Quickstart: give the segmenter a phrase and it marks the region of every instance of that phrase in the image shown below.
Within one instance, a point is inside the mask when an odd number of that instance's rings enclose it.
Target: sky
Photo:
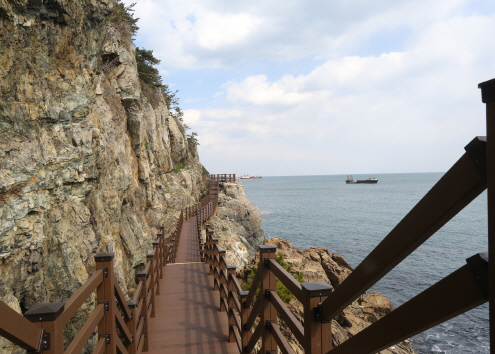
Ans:
[[[357,174],[369,176],[382,173],[446,172],[462,155],[465,147],[475,136],[486,134],[485,109],[477,84],[495,78],[495,2],[483,0],[304,0],[181,0],[124,0],[126,4],[137,2],[134,8],[140,29],[135,40],[136,46],[152,50],[161,63],[158,67],[164,82],[178,92],[185,122],[198,134],[200,160],[210,173],[230,173],[269,176]]]

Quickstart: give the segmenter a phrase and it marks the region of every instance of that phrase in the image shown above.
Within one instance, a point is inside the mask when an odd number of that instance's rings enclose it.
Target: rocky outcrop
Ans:
[[[56,0],[34,1],[0,0],[0,165],[0,299],[21,313],[37,303],[63,301],[69,298],[94,270],[94,254],[98,252],[115,252],[117,278],[124,291],[132,293],[135,272],[143,265],[158,227],[163,224],[170,233],[182,207],[198,201],[208,186],[194,146],[189,146],[183,124],[170,115],[164,97],[159,91],[145,86],[138,78],[134,50],[106,20],[113,5],[113,0]],[[0,353],[11,351],[5,342],[0,342]],[[89,305],[75,317],[83,318],[93,305]]]
[[[229,264],[235,265],[239,268],[251,261],[257,250],[258,245],[264,244],[266,240],[261,225],[261,213],[258,207],[251,204],[246,196],[243,184],[238,181],[235,183],[225,183],[221,184],[219,192],[219,202],[217,212],[218,216],[213,216],[209,221],[213,230],[215,231],[215,237],[219,239],[219,247],[227,251],[227,260]]]
[[[272,238],[265,243],[277,246],[277,254],[282,254],[285,262],[291,266],[291,273],[295,275],[301,272],[305,282],[324,281],[337,288],[353,270],[340,255],[330,253],[326,248],[312,247],[308,250],[301,250],[293,246],[289,241],[279,238]],[[340,314],[332,324],[333,346],[339,345],[368,326],[392,311],[393,307],[392,303],[380,293],[374,292],[366,295],[355,301]],[[394,353],[409,354],[415,353],[407,340],[380,352],[384,354],[390,354]],[[300,354],[305,352],[285,325],[281,323],[281,329],[295,353]],[[259,262],[259,258],[255,258],[237,273],[242,282],[250,282],[249,276],[252,267]],[[301,322],[303,318],[303,306],[296,300],[292,300],[287,306]]]

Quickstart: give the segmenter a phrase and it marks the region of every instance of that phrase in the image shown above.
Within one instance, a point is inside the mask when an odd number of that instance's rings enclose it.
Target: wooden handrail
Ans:
[[[99,304],[92,313],[79,332],[65,351],[64,354],[73,354],[80,353],[95,330],[98,324],[104,316],[105,312],[105,305]]]
[[[263,296],[258,296],[256,301],[247,320],[245,324],[246,328],[249,329],[254,325],[256,319],[261,311],[261,310],[263,306]]]
[[[456,163],[417,204],[361,263],[322,305],[325,319],[330,320],[334,318],[346,307],[364,293],[399,263],[422,244],[448,221],[486,189],[486,179],[479,172],[476,166],[466,153]]]
[[[289,273],[274,259],[270,259],[269,262],[270,271],[273,272],[277,279],[282,282],[282,283],[300,302],[304,302],[304,297],[302,287],[300,283]]]
[[[5,338],[24,349],[31,351],[38,351],[40,348],[41,338],[43,330],[39,328],[29,321],[6,304],[0,301],[0,335]]]
[[[480,265],[486,269],[475,275],[467,264],[462,267],[404,304],[334,349],[331,354],[339,354],[359,352],[364,354],[377,352],[387,348],[392,345],[446,321],[460,314],[470,310],[488,301],[488,297],[483,294],[478,284],[476,277],[485,277],[484,282],[488,285],[488,263]]]
[[[127,341],[130,342],[132,341],[132,336],[129,329],[124,320],[118,311],[118,310],[115,304],[112,305],[115,307],[115,317],[117,321],[117,326],[118,324],[122,331],[122,332],[125,336]]]
[[[101,338],[98,342],[92,354],[103,354],[105,350],[106,345],[106,341],[105,338]]]
[[[279,315],[284,321],[296,338],[301,344],[304,344],[304,329],[301,323],[295,317],[292,312],[291,312],[280,298],[276,292],[272,290],[270,293],[270,302],[273,304]]]
[[[95,290],[100,285],[104,278],[103,270],[100,269],[95,272],[66,302],[64,311],[61,315],[61,322],[63,326],[69,322],[70,320],[76,313],[82,305]]]
[[[258,341],[262,335],[263,334],[264,324],[260,323],[259,323],[256,329],[252,335],[252,336],[247,344],[244,348],[244,353],[251,353]]]
[[[126,320],[127,321],[129,320],[131,316],[131,312],[128,306],[124,296],[121,288],[120,287],[116,277],[114,273],[114,284],[116,292],[115,293],[117,301],[118,302],[121,309]]]
[[[285,338],[282,334],[276,322],[272,322],[274,323],[270,323],[270,331],[274,338],[277,343],[278,346],[283,354],[293,354],[293,350],[292,349]]]
[[[262,272],[259,266],[258,269],[253,280],[251,284],[251,289],[250,287],[249,293],[245,301],[245,306],[247,307],[251,306],[251,304],[255,296],[255,294],[260,283],[261,279],[261,274]]]

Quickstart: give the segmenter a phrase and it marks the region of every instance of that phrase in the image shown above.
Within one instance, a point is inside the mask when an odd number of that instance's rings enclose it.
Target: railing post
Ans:
[[[172,238],[172,263],[175,263],[176,249],[176,242],[177,236],[176,236]]]
[[[218,245],[218,239],[214,238],[211,239],[210,264],[210,275],[213,274],[216,279],[215,263],[217,254],[217,249],[216,245]]]
[[[98,324],[98,340],[103,337],[105,337],[107,342],[105,354],[112,354],[116,353],[116,341],[115,314],[114,309],[115,297],[113,261],[114,253],[99,253],[95,255],[96,270],[103,269],[104,273],[104,278],[102,283],[97,287],[97,304],[103,304],[105,308],[104,316]]]
[[[211,247],[213,243],[212,242],[214,231],[207,228],[206,235],[205,262],[209,265],[211,266],[211,256],[210,258],[211,252]]]
[[[147,278],[151,278],[150,284],[150,288],[146,290],[153,292],[151,293],[150,304],[149,302],[148,306],[151,306],[151,312],[150,317],[153,318],[155,317],[155,310],[154,301],[155,295],[154,290],[155,286],[154,271],[154,254],[147,254],[147,261],[150,265],[148,269]]]
[[[495,353],[495,267],[495,263],[491,259],[491,255],[495,255],[495,79],[493,79],[479,84],[478,86],[481,90],[482,96],[482,102],[486,104],[486,126],[487,131],[486,160],[487,188],[488,210],[488,242],[489,264],[489,293],[491,294],[489,304],[490,341],[491,345],[491,354]]]
[[[153,242],[153,251],[154,249],[152,264],[154,280],[154,282],[156,285],[156,294],[154,295],[159,295],[160,293],[159,275],[160,271],[160,260],[159,253],[160,251],[159,246],[159,242]]]
[[[250,328],[248,329],[245,328],[245,325],[248,319],[251,312],[252,306],[246,304],[246,299],[249,293],[249,291],[241,291],[240,293],[241,309],[241,315],[240,313],[241,320],[241,324],[242,334],[241,332],[242,348],[243,348],[247,345],[252,336],[252,332]]]
[[[260,254],[260,266],[262,274],[260,296],[264,296],[263,303],[263,308],[261,314],[261,322],[257,325],[263,325],[264,327],[262,338],[262,342],[261,353],[265,353],[270,350],[277,350],[277,345],[271,333],[267,328],[270,324],[272,322],[277,320],[277,313],[274,307],[269,300],[269,290],[276,290],[276,277],[270,272],[268,264],[270,258],[276,259],[276,246],[272,245],[264,245],[259,246]]]
[[[225,261],[226,257],[226,250],[219,250],[218,261],[218,272],[217,270],[218,278],[218,283],[220,299],[220,312],[227,311],[229,310],[225,307],[223,300],[225,298],[225,294],[222,292],[224,283],[226,285],[225,281],[227,268],[226,265],[226,261],[224,262],[222,261],[222,257]]]
[[[236,274],[236,266],[228,265],[227,268],[227,274],[228,294],[228,301],[227,301],[229,309],[234,308],[235,308],[234,299],[235,288],[233,279],[231,281],[231,277],[235,278]]]
[[[137,279],[137,283],[142,282],[144,283],[141,289],[141,293],[138,298],[143,300],[143,306],[141,312],[141,321],[143,321],[143,327],[141,335],[145,334],[143,338],[144,342],[142,351],[144,352],[148,351],[148,318],[147,314],[149,305],[147,300],[148,290],[146,285],[147,277],[147,272],[138,272],[136,275]],[[135,340],[140,340],[140,337]]]
[[[64,311],[65,302],[60,302],[58,303],[46,303],[38,304],[34,306],[23,315],[28,320],[44,330],[43,339],[42,338],[43,344],[49,346],[50,349],[44,349],[43,354],[63,354],[64,352],[63,324],[60,320],[59,317]]]
[[[136,337],[136,320],[135,315],[136,311],[137,303],[136,301],[127,301],[127,305],[130,310],[131,316],[131,317],[127,322],[127,326],[131,334],[132,341],[128,346],[127,348],[128,354],[136,354],[137,348],[137,344],[138,340]]]
[[[163,268],[166,264],[165,246],[164,239],[164,227],[160,227],[160,231],[157,235],[159,242],[159,253],[160,257],[159,266],[159,279],[163,279]]]
[[[326,353],[332,349],[332,342],[331,321],[323,321],[323,315],[320,304],[331,294],[333,288],[324,281],[318,282],[307,282],[301,284],[303,289],[304,297],[304,338],[306,342],[303,346],[306,354],[322,354]]]

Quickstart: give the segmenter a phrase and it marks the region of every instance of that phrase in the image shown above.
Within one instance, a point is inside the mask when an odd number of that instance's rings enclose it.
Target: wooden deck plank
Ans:
[[[194,353],[222,354],[239,353],[236,343],[228,343],[228,319],[225,312],[219,312],[219,291],[213,291],[213,278],[208,275],[208,269],[205,263],[199,263],[199,251],[196,230],[196,218],[194,217],[184,223],[179,244],[176,261],[183,264],[175,264],[167,265],[164,269],[163,279],[160,285],[161,294],[155,297],[156,317],[149,319],[149,353]]]
[[[185,221],[183,225],[176,257],[175,263],[201,262],[199,251],[199,247],[197,234],[196,230],[197,226],[197,220],[195,216]]]

